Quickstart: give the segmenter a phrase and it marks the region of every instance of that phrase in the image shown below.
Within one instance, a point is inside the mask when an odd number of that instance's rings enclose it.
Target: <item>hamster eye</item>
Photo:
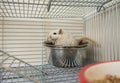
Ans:
[[[55,35],[56,35],[56,33],[52,33]]]

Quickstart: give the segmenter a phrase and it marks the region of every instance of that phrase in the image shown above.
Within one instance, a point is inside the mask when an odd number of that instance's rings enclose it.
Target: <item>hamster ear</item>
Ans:
[[[63,30],[61,29],[59,29],[59,34],[63,34]]]

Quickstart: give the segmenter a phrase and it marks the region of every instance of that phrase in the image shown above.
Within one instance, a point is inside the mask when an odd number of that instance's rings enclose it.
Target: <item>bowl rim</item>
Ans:
[[[111,61],[106,61],[93,63],[86,66],[81,69],[78,73],[78,77],[80,81],[80,83],[91,83],[85,78],[85,74],[86,70],[94,66],[105,63],[118,62],[120,62],[120,60],[109,60]]]
[[[52,45],[48,44],[45,40],[43,43],[43,44],[48,47],[57,48],[84,48],[88,47],[88,43],[85,43],[81,45],[73,46],[66,46],[56,45]]]

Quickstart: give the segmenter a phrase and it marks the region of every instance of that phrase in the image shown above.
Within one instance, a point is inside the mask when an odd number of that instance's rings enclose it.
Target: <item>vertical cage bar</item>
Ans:
[[[111,59],[109,60],[114,60],[113,50],[114,51],[113,47],[114,49],[113,45],[114,35],[113,31],[114,32],[113,26],[114,28],[113,19],[113,10],[114,12],[113,7],[112,5],[112,10],[111,8],[109,13],[110,15],[109,19],[110,23],[109,22],[110,26],[110,34],[111,32],[110,41],[111,43],[110,44],[111,48],[110,46],[110,55]]]
[[[102,11],[102,15],[101,20],[102,18],[101,23],[102,21],[101,26],[102,30],[101,31],[102,40],[101,43],[101,50],[102,54],[101,52],[102,60],[103,61],[105,61],[105,56],[104,58],[105,54],[105,47],[104,49],[105,43],[105,39],[104,41],[105,37],[104,39],[105,35],[104,37],[105,33],[105,11]]]
[[[24,6],[25,0],[23,0],[23,15],[25,18],[26,13],[25,15],[25,4]]]
[[[4,52],[4,17],[2,17],[2,37],[1,44],[2,44],[1,47],[3,48],[1,48]],[[1,54],[3,55],[1,56],[2,57],[2,61],[1,62],[3,61],[4,56],[3,56],[5,54]]]
[[[12,0],[15,13],[16,18],[17,16],[17,12],[14,2],[14,0]]]
[[[106,38],[107,34],[107,20],[108,22],[107,17],[107,12],[105,12],[105,25],[104,29],[105,29],[104,42],[105,46],[104,44],[104,60],[107,60],[108,58],[107,45],[107,41],[106,40],[107,36]]]
[[[113,24],[112,24],[112,9],[111,8],[109,9],[109,15],[108,16],[110,16],[108,17],[108,29],[109,31],[108,31],[108,34],[110,34],[109,36],[109,41],[108,41],[109,45],[108,45],[108,48],[109,48],[109,55],[108,56],[110,57],[110,60],[113,60],[113,57],[112,56],[113,56],[113,50],[112,51],[113,43],[112,42],[113,42],[113,32],[112,32]],[[111,34],[110,33],[111,33]]]
[[[119,52],[118,49],[119,44],[118,43],[119,39],[118,41],[118,29],[117,25],[118,27],[117,18],[118,20],[117,16],[117,12],[118,14],[117,9],[117,4],[115,0],[114,10],[114,14],[113,17],[114,29],[113,27],[114,31],[114,39],[115,37],[114,46],[114,55],[113,56],[115,57],[114,60],[119,60],[118,53]]]
[[[20,7],[21,7],[19,3],[21,2],[18,0],[18,5],[19,11],[19,15],[21,18],[21,11]]]
[[[86,36],[86,20],[87,22],[86,18],[83,17],[83,24],[84,22],[83,27],[83,36]]]
[[[118,10],[118,17],[119,19],[117,19],[117,22],[118,22],[118,26],[120,26],[120,23],[119,22],[120,22],[120,16],[119,15],[120,15],[120,9]],[[118,55],[120,60],[120,51],[119,51],[119,55]],[[118,46],[119,46],[119,50],[120,50],[120,43],[118,43],[119,45]],[[120,40],[120,36],[118,36],[118,40]],[[118,31],[120,31],[120,28],[118,27]],[[119,42],[119,41],[118,41]]]
[[[44,6],[42,5],[40,8],[38,15],[38,18],[41,14],[42,11],[43,13],[42,9]],[[42,4],[44,4],[46,0],[43,0],[43,3]],[[45,12],[45,7],[44,10]]]
[[[43,35],[42,38],[42,42],[44,42],[44,36],[45,30],[43,29],[45,29],[44,25],[44,21],[42,21],[42,25],[43,23],[42,27],[42,31]],[[42,43],[42,64],[44,64],[43,62],[44,60],[43,61],[44,57],[43,59],[43,53],[44,45]],[[41,78],[42,83],[44,83],[44,79],[43,74]],[[43,72],[44,70],[42,65],[42,67]]]
[[[116,9],[115,11],[116,13],[116,29],[117,27],[116,31],[117,29],[116,36],[117,41],[116,39],[117,43],[116,45],[117,51],[115,52],[117,52],[116,56],[118,57],[116,57],[118,61],[120,58],[119,54],[120,56],[120,50],[119,52],[120,48],[119,37],[119,32],[120,28],[119,30],[119,25],[118,25],[120,20],[118,19],[120,19],[119,16],[120,13],[118,11],[118,4],[116,0],[116,7],[115,5]],[[119,10],[120,10],[120,9],[119,8]],[[118,44],[118,45],[117,46],[117,44]]]
[[[99,24],[99,30],[98,28],[99,34],[98,40],[99,42],[99,47],[98,45],[99,49],[99,60],[100,62],[102,60],[101,51],[102,53],[101,48],[101,42],[102,38],[101,33],[102,26],[101,28],[102,21],[101,23],[102,18],[101,20],[102,15],[101,11],[100,13]]]
[[[112,4],[112,17],[111,15],[112,23],[112,32],[111,30],[113,38],[113,40],[112,44],[113,42],[112,47],[112,52],[113,50],[112,57],[113,57],[112,60],[116,60],[116,52],[117,50],[115,46],[116,42],[116,36],[115,35],[116,31],[116,27],[115,24],[116,26],[115,17],[115,7],[113,3]]]
[[[110,56],[111,52],[110,50],[111,48],[111,44],[110,46],[111,41],[110,40],[111,36],[109,34],[111,30],[109,29],[111,29],[110,18],[110,8],[108,11],[108,15],[106,15],[107,19],[106,23],[107,21],[106,31],[107,35],[106,33],[106,39],[109,39],[107,40],[106,40],[107,48],[107,50],[106,48],[108,58],[106,59],[111,60],[111,54]]]
[[[14,16],[13,11],[8,0],[7,0],[9,8],[10,8],[11,14],[14,18]],[[8,10],[8,9],[7,8],[7,10]]]
[[[102,11],[98,13],[100,13],[99,16],[100,14],[99,23],[99,30],[98,28],[99,34],[99,38],[98,36],[99,43],[99,47],[98,45],[99,49],[99,61],[102,61],[102,44],[103,46],[102,41]]]
[[[90,19],[91,22],[89,23],[91,24],[90,31],[90,38],[92,38],[92,31],[91,31],[93,27],[93,23],[94,25],[93,20],[95,19]],[[92,54],[92,60],[94,60],[94,56],[93,56],[92,52],[91,48],[92,50],[92,45],[90,43],[90,52],[91,50],[90,54]]]
[[[38,0],[38,3],[36,8],[35,9],[34,17],[36,17],[36,15],[40,2],[40,0]]]
[[[31,13],[31,18],[33,16],[33,12],[35,3],[35,0],[33,0],[33,1],[32,5],[33,3]]]
[[[89,19],[89,21],[88,28],[85,30],[88,30],[88,33],[87,33],[90,38],[90,34],[91,24],[91,19]],[[90,45],[89,47],[88,51],[89,49],[88,53],[89,55],[87,56],[90,56]],[[91,56],[92,57],[88,57],[93,60],[93,57]]]
[[[28,4],[26,5],[28,5],[27,10],[28,8],[27,13],[27,17],[29,17],[29,12],[31,11],[29,10],[30,6],[29,8],[30,0],[28,0]]]
[[[94,20],[95,24],[94,22],[95,26],[94,24],[94,30],[95,38],[94,36],[96,43],[97,41],[97,43],[94,48],[94,60],[97,61],[97,59],[96,59],[98,55],[97,54],[97,47],[98,43],[97,38],[97,30],[96,25],[97,27],[97,22],[98,18],[96,13],[94,13],[94,17],[95,21]],[[92,16],[91,20],[93,18]]]
[[[99,28],[100,28],[100,12],[97,14],[97,21],[96,22],[97,22],[97,26],[96,27],[98,28],[96,29],[96,39],[98,44],[97,43],[96,50],[97,50],[97,55],[96,55],[97,57],[96,58],[98,62],[100,60],[99,49],[100,49],[100,41],[99,41],[99,38],[100,38]],[[98,27],[97,26],[98,26]]]
[[[96,45],[93,45],[93,59],[95,62],[96,54]],[[96,21],[96,13],[94,13],[93,20],[94,18],[93,23],[97,22]],[[96,34],[95,28],[96,30],[95,26],[96,26],[95,24],[93,28],[94,30],[94,34]],[[93,35],[93,37],[97,43],[97,41],[95,37],[97,35]],[[90,19],[91,19],[91,18],[90,17]]]

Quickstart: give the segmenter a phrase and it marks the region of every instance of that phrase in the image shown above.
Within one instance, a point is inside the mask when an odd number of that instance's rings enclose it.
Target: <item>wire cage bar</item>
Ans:
[[[62,81],[62,82],[67,81],[65,82],[75,83],[79,83],[78,78],[76,74],[78,73],[81,68],[81,65],[80,67],[72,68],[59,68],[49,65],[37,66],[33,66],[15,57],[10,55],[3,51],[0,51],[2,57],[3,56],[4,56],[1,62],[0,62],[1,82],[2,83],[22,83],[20,82],[24,83],[28,83],[26,82],[33,83],[54,83],[58,82],[58,83]],[[90,62],[86,62],[82,65],[85,65],[89,63],[92,63],[92,61],[88,61]]]
[[[2,31],[2,33],[0,33],[2,39],[0,39],[1,40],[0,43],[3,50],[8,53],[12,56],[19,58],[20,61],[23,61],[33,65],[35,68],[32,70],[27,71],[28,68],[29,70],[29,65],[25,66],[23,62],[19,67],[19,64],[17,64],[18,59],[14,61],[14,58],[10,57],[10,59],[8,56],[8,60],[7,58],[7,55],[3,55],[1,60],[5,60],[5,61],[4,63],[8,68],[9,64],[12,68],[12,69],[16,68],[20,70],[19,72],[25,72],[20,75],[18,73],[7,70],[3,67],[1,68],[2,76],[2,80],[1,78],[2,83],[25,83],[31,82],[29,83],[33,83],[36,81],[32,81],[30,80],[25,76],[29,76],[34,80],[38,78],[39,78],[39,80],[43,82],[40,83],[61,83],[59,82],[78,83],[79,81],[77,76],[77,72],[81,69],[81,65],[80,67],[72,68],[61,68],[55,67],[46,63],[47,61],[47,56],[45,53],[46,50],[45,50],[44,46],[40,45],[43,43],[41,42],[45,40],[45,34],[52,30],[56,29],[56,27],[60,27],[73,32],[76,37],[83,36],[82,29],[83,24],[82,19],[78,19],[70,20],[69,18],[61,19],[44,19],[45,22],[43,22],[43,19],[36,19],[38,20],[31,18],[33,19],[28,18],[24,19],[24,18],[2,18],[4,19],[0,21],[2,25],[0,31]],[[45,72],[48,75],[44,75],[44,73],[39,75],[34,73],[33,78],[30,76],[33,76],[28,73],[26,73],[24,78],[24,73],[27,72],[31,71],[35,72],[39,70],[34,69],[36,68]],[[72,28],[73,26],[74,28],[74,29]],[[35,59],[36,62],[34,62]],[[71,26],[71,30],[70,28]],[[0,57],[1,59],[1,55]],[[41,27],[42,26],[44,27]],[[34,60],[33,59],[34,57]],[[13,65],[10,65],[11,64]],[[5,74],[6,73],[8,74]]]
[[[26,18],[24,17],[28,18],[26,17],[36,18],[38,17],[39,18],[56,17],[82,17],[80,16],[84,14],[80,12],[76,13],[72,11],[78,11],[83,10],[83,8],[87,7],[89,9],[93,9],[93,10],[97,8],[97,7],[101,7],[99,8],[99,12],[102,6],[113,0],[1,0],[0,3],[0,8],[1,12],[0,15],[4,17],[21,17]],[[63,13],[65,14],[61,16],[61,13]],[[87,11],[86,15],[88,13]],[[60,11],[63,10],[65,11]]]
[[[47,73],[41,69],[41,70],[36,68],[33,66],[15,57],[10,55],[9,54],[5,52],[0,50],[0,54],[2,54],[0,56],[4,56],[2,61],[0,63],[0,67],[1,67],[7,71],[9,71],[16,74],[21,77],[23,77],[32,81],[35,83],[40,83],[42,78],[41,79],[42,75],[46,75],[49,73]],[[7,77],[2,76],[3,78],[1,79],[5,79]],[[6,75],[9,76],[9,74]],[[9,63],[10,61],[10,65]]]
[[[97,61],[103,61],[120,60],[120,51],[119,53],[120,48],[120,44],[118,43],[120,40],[119,32],[120,30],[118,26],[119,26],[120,20],[120,15],[119,17],[120,9],[120,2],[115,2],[117,3],[111,4],[113,5],[106,10],[107,11],[100,11],[102,12],[92,14],[86,18],[86,36],[88,36],[96,40],[99,43],[95,46],[90,46],[92,50],[93,49],[94,49],[94,53],[90,54],[91,55],[93,56],[89,57],[90,58]],[[93,30],[94,28],[94,32]]]

